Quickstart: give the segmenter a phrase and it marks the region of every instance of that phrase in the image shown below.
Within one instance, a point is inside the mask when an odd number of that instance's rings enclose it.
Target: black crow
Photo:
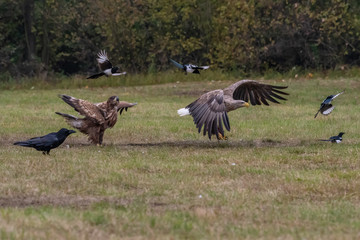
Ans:
[[[320,108],[314,117],[315,119],[320,111],[322,113],[320,114],[326,115],[330,114],[335,107],[331,104],[332,100],[334,99],[345,91],[345,90],[335,95],[331,95],[326,98],[321,104]]]
[[[41,137],[35,137],[25,141],[15,142],[14,145],[17,145],[27,147],[32,147],[39,151],[42,151],[44,155],[45,153],[49,155],[50,150],[57,147],[62,144],[67,137],[71,134],[76,132],[73,130],[69,130],[65,128],[61,128],[58,132],[53,132]]]
[[[210,67],[208,66],[200,66],[189,64],[181,64],[177,62],[172,59],[169,60],[177,67],[184,70],[186,75],[188,73],[200,74],[199,70],[207,69]]]
[[[109,76],[117,76],[126,74],[126,72],[118,72],[119,68],[117,67],[113,67],[112,63],[109,60],[105,51],[106,50],[103,50],[98,53],[98,57],[97,59],[98,65],[101,71],[100,73],[87,77],[87,79],[95,79],[104,75],[108,77]]]
[[[333,136],[328,139],[324,140],[322,139],[319,141],[331,141],[333,143],[340,143],[342,140],[342,135],[346,133],[342,132],[340,132],[338,136]]]

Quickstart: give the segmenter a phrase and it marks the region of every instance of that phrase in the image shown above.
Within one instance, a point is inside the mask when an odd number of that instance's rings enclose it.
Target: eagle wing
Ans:
[[[98,107],[96,105],[89,102],[81,99],[77,99],[73,97],[65,95],[59,95],[60,98],[65,102],[71,106],[78,112],[82,115],[91,119],[99,124],[103,124],[105,121],[105,113]]]
[[[227,95],[231,96],[236,100],[242,100],[246,102],[250,102],[253,105],[259,105],[263,104],[265,105],[269,105],[268,101],[275,103],[279,103],[276,99],[284,100],[288,100],[279,95],[289,95],[289,94],[278,89],[286,89],[288,86],[277,86],[260,83],[256,81],[252,80],[241,80],[224,89],[224,91]]]
[[[119,103],[117,107],[118,107],[117,110],[120,114],[120,116],[125,108],[125,111],[127,111],[127,109],[136,105],[138,104],[136,103],[131,103],[124,101],[119,101]]]
[[[112,64],[109,60],[107,54],[105,50],[101,50],[98,54],[98,58],[97,59],[98,65],[101,71],[105,71],[106,69],[110,69],[112,68]]]
[[[136,105],[138,104],[136,103],[131,103],[124,101],[119,101],[118,105],[117,106],[117,112],[121,113],[119,114],[121,115],[123,111],[123,110],[127,111],[127,109]],[[103,111],[105,112],[106,110],[106,102],[102,102],[100,103],[96,103],[95,105]]]
[[[192,116],[199,133],[200,133],[203,126],[203,135],[208,134],[209,139],[211,139],[211,136],[214,135],[219,139],[219,131],[224,137],[224,133],[223,124],[227,130],[230,131],[230,125],[224,101],[224,94],[223,90],[215,90],[204,94],[199,98],[195,101],[190,104],[185,108],[189,110],[190,115]]]

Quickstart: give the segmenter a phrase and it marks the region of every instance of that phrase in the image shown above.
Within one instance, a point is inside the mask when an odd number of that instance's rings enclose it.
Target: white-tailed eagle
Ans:
[[[241,80],[224,89],[219,89],[208,92],[204,94],[199,98],[184,108],[178,110],[179,116],[191,115],[200,134],[202,127],[204,137],[206,133],[211,141],[212,135],[216,135],[217,139],[224,139],[224,128],[230,132],[230,123],[227,113],[242,107],[249,107],[249,102],[252,105],[269,105],[268,101],[275,103],[279,103],[276,99],[286,100],[285,98],[279,95],[289,95],[281,90],[287,88],[287,86],[276,86],[265,84],[263,84],[253,80]]]

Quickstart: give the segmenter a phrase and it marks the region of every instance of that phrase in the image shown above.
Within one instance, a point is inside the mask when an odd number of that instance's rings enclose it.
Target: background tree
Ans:
[[[309,1],[291,0],[268,1],[264,0],[255,1],[237,0],[176,0],[170,3],[164,0],[96,0],[92,1],[60,0],[0,0],[0,67],[1,79],[11,76],[15,77],[40,75],[46,78],[46,72],[59,72],[65,74],[86,74],[96,71],[96,55],[99,50],[106,49],[111,59],[125,71],[136,73],[162,71],[171,67],[167,59],[171,57],[180,62],[190,62],[198,64],[210,64],[215,68],[246,73],[250,71],[264,71],[271,69],[286,71],[297,65],[303,68],[328,69],[341,64],[359,65],[360,51],[359,31],[360,27],[360,3],[356,0],[313,0]]]

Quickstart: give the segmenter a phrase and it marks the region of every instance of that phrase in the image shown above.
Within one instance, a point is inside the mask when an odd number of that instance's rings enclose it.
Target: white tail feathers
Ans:
[[[189,109],[185,108],[182,108],[178,110],[177,113],[181,116],[191,115],[190,114]]]
[[[115,76],[118,76],[127,74],[127,72],[122,72],[120,73],[114,73],[111,75]]]

